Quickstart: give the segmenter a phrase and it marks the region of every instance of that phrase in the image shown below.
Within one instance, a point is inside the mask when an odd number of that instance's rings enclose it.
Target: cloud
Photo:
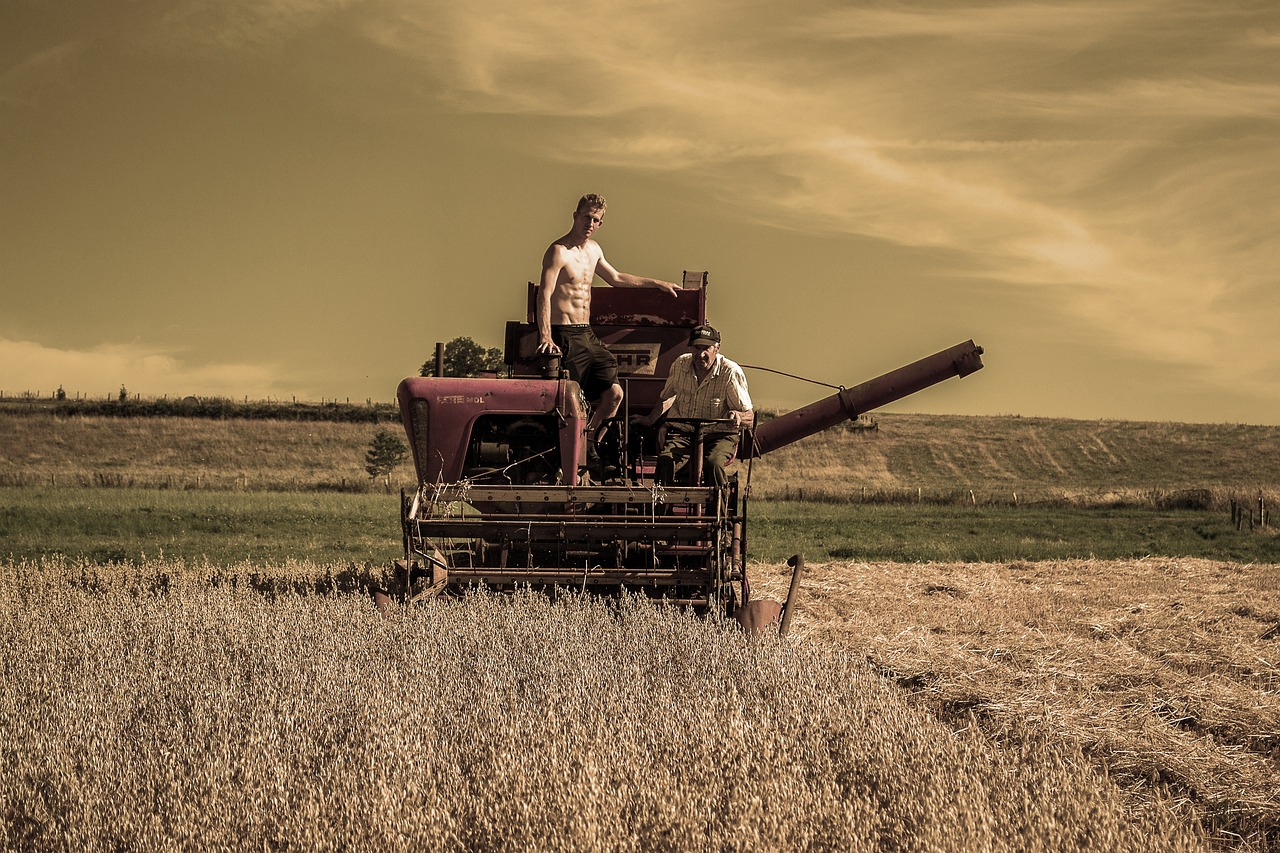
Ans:
[[[288,386],[288,378],[280,375],[273,366],[236,363],[194,364],[186,362],[171,352],[144,345],[107,343],[87,349],[59,349],[31,341],[0,339],[0,389],[7,395],[35,392],[50,395],[60,386],[70,395],[113,396],[122,385],[130,392],[145,396],[180,395],[248,397],[259,399],[290,394],[308,396],[304,389]]]
[[[1061,120],[1082,121],[1096,126],[1120,121],[1131,127],[1139,120],[1161,118],[1199,123],[1221,119],[1261,119],[1272,123],[1280,112],[1280,84],[1187,77],[1170,77],[1158,79],[1125,80],[1105,88],[1093,88],[1061,94],[1051,100],[1031,94],[1009,96],[1008,101],[1020,113],[1031,115],[1037,114]]]
[[[161,13],[138,16],[138,40],[156,47],[182,52],[195,49],[208,52],[256,50],[285,42],[329,19],[346,8],[358,4],[357,0],[229,0],[184,0],[180,2],[163,4]]]
[[[83,48],[82,43],[70,41],[35,51],[0,72],[0,104],[13,106],[34,104],[49,88],[64,88],[69,86],[75,64]]]
[[[1272,394],[1280,355],[1265,329],[1280,322],[1276,308],[1263,301],[1276,248],[1280,87],[1271,81],[1273,14],[1231,4],[1077,3],[1066,5],[1025,3],[828,11],[822,4],[792,4],[785,21],[769,32],[749,33],[737,4],[708,2],[692,13],[664,3],[604,4],[576,23],[580,49],[566,49],[546,5],[487,3],[482,15],[417,17],[412,33],[449,48],[428,61],[453,109],[547,115],[563,121],[520,141],[551,159],[652,171],[684,181],[752,220],[778,227],[864,236],[944,253],[957,276],[1000,282],[1008,289],[1039,289],[1065,325],[1074,322],[1144,358],[1157,358],[1207,384],[1242,381]],[[410,55],[428,44],[410,37],[385,42]]]
[[[1074,3],[1010,3],[965,7],[959,4],[935,5],[924,4],[906,8],[851,8],[816,14],[793,25],[796,30],[816,39],[829,40],[913,39],[925,38],[974,40],[989,43],[1051,40],[1060,45],[1093,42],[1098,31],[1139,20],[1150,21],[1150,4],[1078,2]]]

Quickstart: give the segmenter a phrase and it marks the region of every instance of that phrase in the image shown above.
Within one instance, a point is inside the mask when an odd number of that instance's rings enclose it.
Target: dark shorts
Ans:
[[[615,357],[599,340],[590,326],[584,325],[551,325],[552,339],[562,350],[562,362],[570,371],[571,377],[578,382],[588,400],[595,401],[610,387],[617,383],[617,362]]]

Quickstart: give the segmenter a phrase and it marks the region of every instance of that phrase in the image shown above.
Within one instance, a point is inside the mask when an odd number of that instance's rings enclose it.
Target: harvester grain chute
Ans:
[[[503,590],[524,586],[614,593],[626,590],[737,617],[749,631],[787,620],[804,561],[797,554],[787,606],[752,599],[746,561],[748,489],[735,473],[724,488],[700,481],[700,453],[693,452],[685,483],[659,483],[655,476],[660,424],[651,431],[629,423],[628,412],[647,412],[655,405],[674,360],[689,349],[689,330],[706,322],[706,274],[685,275],[686,287],[673,296],[657,290],[600,288],[593,291],[591,326],[618,360],[626,407],[609,427],[619,464],[604,478],[586,470],[586,428],[591,411],[578,385],[555,363],[536,353],[535,286],[529,285],[526,321],[506,324],[506,378],[410,377],[399,384],[398,399],[417,474],[416,492],[402,495],[401,512],[405,558],[397,564],[403,593],[410,599],[480,585]],[[738,458],[758,457],[942,381],[981,369],[981,348],[967,341],[744,431]],[[715,424],[693,424],[695,435]]]

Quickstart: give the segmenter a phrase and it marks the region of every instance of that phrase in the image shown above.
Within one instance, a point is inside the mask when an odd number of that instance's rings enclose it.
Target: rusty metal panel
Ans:
[[[483,539],[490,541],[603,544],[615,541],[638,542],[697,542],[715,539],[715,520],[684,521],[662,516],[655,519],[633,518],[624,520],[596,519],[569,519],[562,517],[547,518],[539,516],[520,520],[496,521],[486,517],[425,519],[415,523],[421,536],[430,539]]]
[[[452,584],[463,584],[481,582],[491,583],[552,584],[570,585],[583,582],[584,578],[587,582],[616,584],[625,583],[652,586],[697,586],[707,583],[707,572],[687,571],[656,571],[609,567],[591,567],[587,569],[580,567],[493,568],[464,566],[450,570],[449,579]]]
[[[397,394],[406,431],[409,438],[419,482],[454,482],[460,479],[474,423],[482,416],[505,415],[543,415],[557,419],[561,456],[572,461],[579,458],[587,415],[577,384],[569,381],[526,378],[506,380],[439,377],[408,377],[401,382]],[[576,464],[565,464],[564,468],[576,477]]]

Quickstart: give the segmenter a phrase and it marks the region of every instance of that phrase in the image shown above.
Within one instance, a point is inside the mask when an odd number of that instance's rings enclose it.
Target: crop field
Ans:
[[[6,649],[0,705],[6,768],[0,794],[7,848],[114,849],[495,849],[1195,850],[1241,834],[1244,844],[1267,837],[1265,801],[1276,794],[1262,743],[1247,742],[1248,728],[1266,713],[1215,725],[1237,743],[1199,744],[1175,761],[1161,756],[1181,739],[1206,740],[1133,699],[1161,693],[1168,703],[1202,698],[1134,653],[1118,667],[1104,662],[1116,640],[1082,638],[1101,649],[1050,658],[1060,671],[1098,682],[1111,677],[1123,719],[1094,721],[1110,737],[1095,739],[1045,675],[1021,687],[1012,673],[975,677],[967,707],[955,691],[959,663],[870,622],[828,617],[832,596],[819,597],[795,639],[748,642],[724,623],[638,602],[478,595],[380,614],[346,579],[311,565],[222,569],[156,561],[139,566],[52,563],[0,566],[0,640]],[[998,635],[989,646],[963,645],[986,662],[1035,654],[1034,645]],[[1237,690],[1274,691],[1276,674],[1234,672],[1240,655],[1219,662],[1238,679]],[[824,587],[852,567],[811,567]],[[966,621],[938,613],[918,630]],[[900,567],[864,567],[887,580]],[[1245,701],[1219,688],[1217,702]],[[1211,774],[1219,785],[1192,788]]]
[[[0,564],[1,729],[8,772],[0,785],[6,849],[314,848],[397,849],[543,848],[553,849],[1272,850],[1280,840],[1280,669],[1276,662],[1280,568],[1191,560],[1087,561],[986,564],[827,563],[808,566],[791,636],[749,642],[722,622],[636,602],[478,595],[379,613],[364,589],[374,571],[297,562],[219,566],[164,560],[106,565],[53,560]],[[759,564],[755,589],[781,597],[787,581],[785,566]]]
[[[631,600],[474,595],[379,612],[368,593],[399,548],[396,496],[360,478],[359,457],[372,425],[12,418],[0,412],[0,829],[3,849],[173,849],[1156,850],[1280,850],[1280,557],[1275,529],[1230,525],[1223,504],[1238,495],[1269,503],[1280,477],[1251,454],[1276,445],[1276,428],[1102,425],[1111,463],[1097,457],[1079,423],[1024,423],[934,423],[921,416],[883,425],[879,436],[836,434],[774,461],[752,510],[753,594],[783,599],[790,576],[782,558],[794,548],[808,557],[790,635],[749,641],[720,620]],[[921,441],[955,428],[975,435],[977,464]]]

